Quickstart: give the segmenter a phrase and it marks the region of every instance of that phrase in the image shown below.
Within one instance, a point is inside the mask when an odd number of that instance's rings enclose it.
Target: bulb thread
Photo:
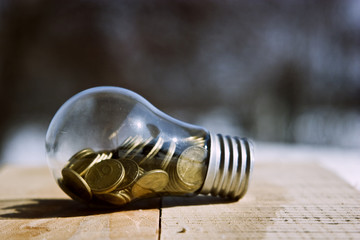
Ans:
[[[201,194],[209,194],[226,198],[239,199],[244,196],[248,188],[251,173],[253,166],[253,145],[248,139],[235,137],[225,136],[218,134],[210,134],[210,151],[208,168],[206,177],[202,188],[200,191]]]

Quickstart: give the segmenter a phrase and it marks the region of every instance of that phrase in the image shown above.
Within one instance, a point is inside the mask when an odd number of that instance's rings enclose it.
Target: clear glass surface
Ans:
[[[136,199],[147,197],[171,194],[186,194],[195,192],[200,189],[206,175],[209,146],[209,132],[203,128],[179,121],[163,113],[138,94],[122,88],[114,87],[96,87],[79,93],[71,98],[58,110],[50,124],[46,137],[46,152],[48,163],[58,184],[69,196],[77,200],[88,202],[98,201],[117,205],[121,205]]]

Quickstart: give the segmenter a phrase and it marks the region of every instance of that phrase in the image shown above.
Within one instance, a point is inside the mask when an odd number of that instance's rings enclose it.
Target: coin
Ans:
[[[146,162],[147,160],[151,159],[158,153],[162,146],[164,142],[164,140],[160,137],[158,137],[156,142],[155,144],[148,153],[139,163],[140,166],[144,164],[147,165]]]
[[[142,137],[138,136],[134,138],[134,139],[129,145],[126,149],[128,150],[120,157],[123,159],[124,159],[136,149],[143,141]]]
[[[94,153],[94,151],[90,148],[86,148],[84,149],[83,149],[74,154],[69,160],[66,166],[64,167],[70,167],[70,165],[75,164],[73,163],[84,157],[90,154]]]
[[[140,174],[139,167],[137,163],[131,160],[122,160],[124,161],[119,161],[121,162],[123,166],[125,171],[125,175],[123,180],[120,185],[117,186],[117,189],[123,189],[128,187],[134,183]]]
[[[207,156],[207,150],[201,147],[196,146],[192,146],[184,150],[180,156],[178,160],[176,169],[176,173],[180,181],[189,187],[194,189],[200,187],[203,183],[205,176],[205,171],[204,162]]]
[[[90,148],[86,148],[81,150],[80,151],[73,155],[74,156],[70,159],[75,158],[80,158],[88,154],[89,153],[95,152]]]
[[[129,145],[127,144],[131,144],[130,143],[133,139],[133,137],[129,136],[131,137],[126,138],[122,144],[121,144],[120,148],[125,148]]]
[[[139,176],[137,177],[139,177],[145,174],[145,170],[139,166]]]
[[[117,158],[123,159],[128,158],[128,155],[130,155],[130,159],[133,157],[135,149],[138,149],[140,144],[144,143],[143,142],[143,140],[141,136],[136,136],[134,137],[128,137],[120,147],[115,151],[117,156]]]
[[[180,180],[176,172],[176,167],[172,167],[168,169],[169,173],[169,182],[164,191],[171,193],[188,193],[197,190],[196,186],[194,187],[193,185],[189,185]]]
[[[166,155],[161,163],[161,167],[164,171],[167,168],[173,156],[176,149],[176,143],[172,141],[171,142],[169,148]]]
[[[74,200],[82,202],[86,201],[83,199],[74,192],[69,189],[64,183],[63,179],[61,178],[62,179],[58,179],[57,182],[59,186],[63,191],[65,193]]]
[[[97,163],[98,162],[99,162],[106,159],[111,159],[113,155],[113,152],[106,150],[97,152],[99,155]]]
[[[205,144],[205,139],[203,137],[197,136],[191,136],[184,139],[189,142],[190,142],[195,145],[201,147],[203,147]]]
[[[95,153],[91,153],[89,154],[77,159],[76,161],[72,161],[72,163],[67,166],[69,168],[73,170],[79,174],[81,176],[83,176],[90,168],[92,166],[96,163],[98,158],[99,154]]]
[[[116,205],[123,205],[131,201],[132,199],[130,195],[131,193],[130,194],[129,190],[118,190],[120,191],[115,191],[108,193],[96,195],[97,197],[98,198],[109,203]]]
[[[167,172],[164,171],[159,169],[155,169],[148,172],[147,172],[138,179],[132,188],[132,192],[134,196],[137,196],[145,190],[155,191],[155,192],[163,190],[165,188],[169,181],[169,177],[167,173]],[[145,191],[148,192],[150,191]]]
[[[86,182],[88,183],[91,189],[95,193],[105,193],[110,192],[115,189],[121,182],[124,178],[125,173],[123,165],[119,161],[112,159],[107,159],[95,164],[86,174],[85,177]]]
[[[154,194],[154,191],[153,190],[144,188],[140,186],[135,183],[132,188],[131,191],[132,194],[134,198],[140,198],[144,197],[149,196],[152,194]]]
[[[138,157],[143,150],[145,146],[146,146],[154,139],[151,137],[149,138],[145,141],[140,144],[142,145],[139,145],[136,149],[136,151],[134,151],[130,154],[132,155],[126,158],[132,160],[133,160],[133,159]]]
[[[61,180],[60,181],[59,185],[63,190],[66,193],[72,198],[75,200],[79,200],[90,201],[92,197],[92,193],[90,188],[86,181],[77,173],[73,170],[68,168],[63,168],[62,173],[63,179]]]

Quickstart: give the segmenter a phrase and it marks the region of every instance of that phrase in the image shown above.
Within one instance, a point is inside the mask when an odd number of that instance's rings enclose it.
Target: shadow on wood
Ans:
[[[160,204],[159,199],[148,199],[148,201],[140,201],[128,204],[122,207],[106,206],[90,206],[68,199],[10,199],[8,200],[0,200],[0,219],[27,219],[50,218],[62,218],[83,216],[107,214],[108,213],[120,211],[126,211],[142,209],[159,209]]]
[[[224,198],[210,196],[198,195],[200,196],[188,197],[178,197],[172,196],[164,197],[162,200],[162,207],[164,208],[177,207],[184,206],[188,206],[205,205],[220,204],[236,202],[237,200],[224,199]]]
[[[77,202],[70,199],[16,199],[0,200],[0,219],[27,219],[50,218],[61,218],[85,216],[106,214],[111,212],[128,211],[143,209],[160,209],[160,198],[150,198],[148,199],[138,200],[123,206],[101,205],[88,205]],[[231,201],[209,196],[199,196],[195,197],[166,197],[166,207],[182,206],[211,204],[231,202]]]

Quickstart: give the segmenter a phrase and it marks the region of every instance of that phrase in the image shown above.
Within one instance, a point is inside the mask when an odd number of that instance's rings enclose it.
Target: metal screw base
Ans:
[[[207,174],[202,189],[200,190],[200,194],[210,194],[214,196],[219,196],[234,199],[240,199],[246,192],[248,187],[250,175],[252,171],[253,163],[253,146],[246,138],[242,138],[211,134],[210,143],[210,156]]]

